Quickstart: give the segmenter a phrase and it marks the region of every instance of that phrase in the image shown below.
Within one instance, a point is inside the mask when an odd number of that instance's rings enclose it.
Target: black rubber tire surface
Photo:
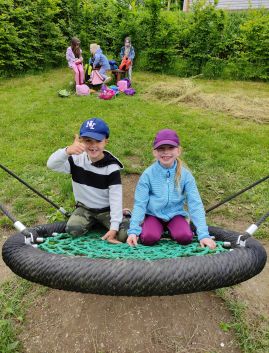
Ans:
[[[4,261],[14,273],[28,280],[53,288],[71,291],[108,295],[141,296],[153,296],[174,295],[182,293],[188,293],[211,290],[236,284],[246,280],[256,275],[264,268],[267,257],[265,249],[258,241],[251,237],[247,239],[245,247],[236,247],[236,243],[239,233],[216,227],[209,227],[210,234],[215,236],[216,240],[231,241],[233,251],[207,256],[199,256],[171,259],[164,259],[151,261],[135,260],[92,259],[83,257],[50,254],[28,245],[24,244],[24,237],[20,232],[12,236],[3,244],[2,255]],[[65,222],[53,223],[32,228],[41,236],[48,236],[55,232],[64,232]]]

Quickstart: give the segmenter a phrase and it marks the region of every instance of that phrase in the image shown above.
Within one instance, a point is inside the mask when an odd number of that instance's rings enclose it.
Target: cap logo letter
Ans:
[[[94,126],[95,128],[96,123],[92,121],[88,121],[86,125],[87,128],[94,129]]]

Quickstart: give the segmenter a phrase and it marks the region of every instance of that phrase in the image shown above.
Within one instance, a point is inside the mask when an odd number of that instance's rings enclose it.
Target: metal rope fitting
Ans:
[[[244,237],[243,233],[242,235],[239,235],[237,240],[236,243],[237,246],[244,247],[246,246],[246,240],[242,240],[242,237]]]

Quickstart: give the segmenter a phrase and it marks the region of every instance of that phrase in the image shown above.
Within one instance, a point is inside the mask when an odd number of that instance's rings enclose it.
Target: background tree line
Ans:
[[[135,64],[136,69],[169,73],[181,76],[191,76],[201,74],[209,78],[254,79],[269,80],[269,12],[263,9],[244,12],[228,12],[218,9],[213,5],[208,5],[205,0],[195,2],[192,13],[181,12],[182,1],[146,0],[0,0],[0,76],[14,76],[29,72],[66,65],[65,52],[72,36],[78,36],[82,42],[83,56],[87,62],[89,55],[89,44],[93,42],[100,44],[105,53],[111,58],[119,60],[119,51],[125,36],[130,35],[137,54]]]

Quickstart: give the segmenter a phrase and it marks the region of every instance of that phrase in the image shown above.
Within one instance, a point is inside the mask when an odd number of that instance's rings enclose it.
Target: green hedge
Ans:
[[[209,78],[250,79],[269,80],[269,12],[263,9],[243,12],[228,12],[217,9],[212,4],[206,5],[204,1],[196,1],[191,12],[187,13],[178,10],[168,11],[162,8],[163,1],[157,0],[131,1],[133,7],[131,11],[128,5],[130,1],[122,0],[0,0],[0,76],[13,76],[32,71],[43,70],[47,68],[65,65],[65,51],[72,36],[78,36],[81,40],[85,62],[89,57],[89,44],[96,41],[110,57],[119,60],[119,51],[125,36],[131,35],[136,52],[136,69],[170,73],[182,76],[191,76],[199,74]]]

